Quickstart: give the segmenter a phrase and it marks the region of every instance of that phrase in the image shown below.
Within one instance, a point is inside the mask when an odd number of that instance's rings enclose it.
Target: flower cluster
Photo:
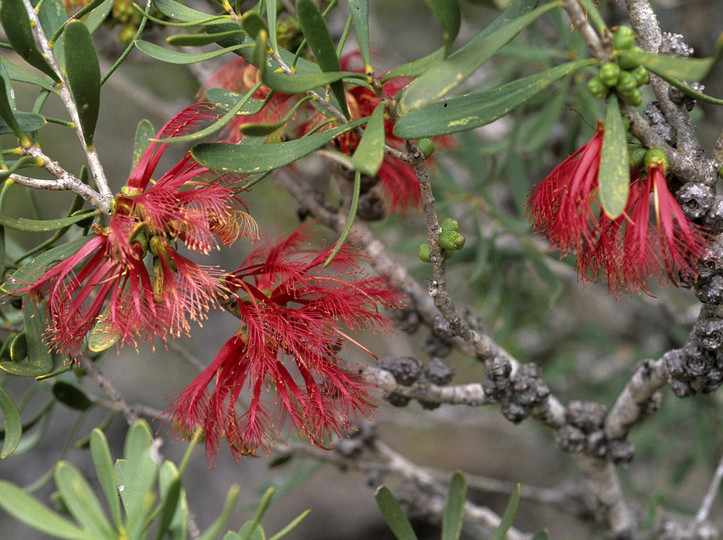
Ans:
[[[551,246],[562,255],[576,251],[578,272],[582,279],[593,282],[606,282],[613,293],[645,291],[651,278],[657,278],[661,284],[668,280],[677,283],[679,277],[694,278],[697,271],[697,261],[704,255],[709,238],[707,230],[688,219],[667,186],[665,156],[657,157],[660,151],[650,151],[644,167],[631,172],[630,189],[626,209],[620,217],[612,219],[600,208],[596,198],[599,185],[599,168],[603,137],[603,131],[599,130],[590,141],[557,167],[530,192],[527,210],[533,221],[533,229],[548,236]]]
[[[212,458],[218,451],[221,438],[227,439],[234,456],[253,454],[260,448],[268,448],[269,441],[287,427],[293,427],[300,435],[321,446],[329,446],[333,434],[341,434],[358,415],[368,415],[374,405],[365,382],[342,365],[337,355],[346,341],[355,342],[345,331],[366,330],[376,332],[389,332],[393,326],[390,318],[378,311],[379,307],[393,308],[401,305],[403,298],[383,277],[344,280],[361,272],[362,253],[345,245],[328,266],[323,266],[331,250],[320,251],[303,248],[309,232],[302,227],[283,240],[257,246],[240,268],[226,276],[225,283],[230,297],[224,306],[241,320],[239,330],[223,346],[212,363],[179,395],[170,407],[177,430],[184,436],[190,436],[201,426],[206,436],[208,456]],[[248,403],[246,410],[240,417],[236,409],[239,401]]]
[[[151,178],[167,145],[152,141],[138,161],[127,182],[113,202],[113,211],[107,227],[93,226],[93,235],[76,251],[40,275],[16,276],[28,282],[15,293],[46,297],[49,323],[48,341],[56,351],[78,356],[88,334],[102,333],[105,347],[114,342],[134,345],[155,337],[164,339],[189,331],[189,320],[201,320],[215,301],[221,270],[193,262],[178,251],[178,242],[183,243],[189,250],[206,254],[216,245],[216,236],[224,243],[232,243],[240,233],[254,234],[254,225],[235,193],[236,178],[216,175],[187,156],[154,182]],[[170,138],[186,132],[211,116],[205,105],[194,105],[178,114],[158,132],[156,139]]]
[[[377,175],[389,212],[403,212],[420,204],[421,194],[419,183],[412,168],[405,162],[387,153]],[[234,142],[241,139],[239,128],[243,123],[254,122],[273,123],[284,117],[292,108],[291,96],[273,91],[262,85],[252,96],[259,99],[268,99],[267,105],[257,114],[250,116],[240,116],[230,123],[224,135]],[[258,84],[258,70],[239,57],[221,68],[206,84],[206,88],[217,86],[239,92],[248,92]],[[352,120],[370,116],[382,100],[369,86],[355,85],[348,88],[346,92],[347,105]],[[299,137],[327,122],[328,118],[309,106],[297,113],[296,127],[285,135]],[[339,150],[348,155],[353,154],[359,144],[360,135],[353,131],[342,135],[336,141]],[[410,81],[405,78],[393,78],[382,84],[382,94],[393,99]],[[406,151],[404,141],[393,134],[392,120],[384,119],[385,141],[388,146],[402,152]],[[359,66],[360,53],[354,52],[343,56],[340,60],[341,70],[363,73],[363,66]],[[438,137],[437,142],[442,146],[448,146],[452,143],[450,137]],[[283,136],[280,130],[271,135],[277,139]],[[333,124],[326,123],[324,129],[332,128]]]

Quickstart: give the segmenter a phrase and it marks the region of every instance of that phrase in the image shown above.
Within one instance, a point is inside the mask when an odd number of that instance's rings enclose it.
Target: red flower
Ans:
[[[611,220],[602,209],[594,210],[602,137],[602,132],[598,132],[589,143],[567,159],[532,190],[527,212],[533,217],[533,230],[547,232],[552,247],[564,254],[576,250],[578,271],[583,280],[594,282],[606,282],[615,295],[621,291],[637,292],[645,291],[651,278],[657,278],[661,284],[667,279],[677,284],[679,277],[694,278],[696,274],[696,263],[705,252],[709,236],[706,230],[688,219],[667,187],[663,162],[653,161],[646,166],[646,175],[640,176],[641,170],[632,173],[629,195],[625,210],[620,217]],[[651,195],[654,209],[651,214]]]
[[[174,245],[180,240],[191,250],[207,253],[215,244],[216,234],[226,243],[233,241],[240,231],[236,218],[246,214],[238,210],[231,179],[215,176],[187,156],[152,185],[151,177],[167,144],[153,143],[147,148],[129,177],[127,184],[113,202],[113,212],[106,230],[95,224],[91,239],[66,259],[48,270],[41,276],[28,276],[28,285],[16,292],[43,295],[48,299],[49,341],[56,350],[78,355],[85,337],[94,329],[123,344],[137,345],[138,341],[188,332],[190,320],[200,320],[215,302],[221,270],[196,264],[180,254]],[[207,107],[195,106],[183,111],[162,128],[156,138],[171,137],[187,131],[207,116]],[[150,273],[145,259],[150,259]]]
[[[374,405],[368,384],[341,364],[337,354],[345,340],[351,341],[345,330],[391,331],[393,325],[388,317],[378,312],[378,307],[398,307],[403,299],[384,278],[367,278],[354,281],[342,280],[343,275],[361,272],[362,254],[348,246],[343,247],[326,270],[323,265],[331,250],[320,252],[301,248],[307,236],[303,227],[279,243],[257,247],[240,268],[226,277],[226,284],[232,295],[229,307],[241,320],[241,328],[222,348],[212,363],[179,395],[171,406],[175,426],[184,437],[191,436],[199,426],[205,430],[208,454],[211,458],[216,454],[222,437],[227,439],[235,458],[266,448],[288,425],[315,444],[329,447],[332,434],[340,434],[360,415],[367,416]],[[249,403],[245,412],[239,416],[236,409],[242,392],[248,396]],[[214,382],[212,392],[207,387]]]
[[[545,232],[550,240],[552,249],[557,249],[562,254],[579,249],[584,241],[590,241],[597,226],[597,211],[592,209],[592,201],[598,186],[598,173],[604,132],[600,129],[589,142],[569,157],[533,188],[528,205],[527,214],[532,216],[534,232]]]

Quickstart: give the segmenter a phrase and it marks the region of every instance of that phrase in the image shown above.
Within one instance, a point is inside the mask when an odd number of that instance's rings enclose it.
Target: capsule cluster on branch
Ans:
[[[543,380],[541,368],[533,363],[521,365],[513,376],[510,362],[506,358],[494,357],[485,361],[486,379],[482,382],[483,389],[486,395],[490,400],[501,404],[501,412],[508,420],[516,424],[521,422],[528,417],[533,409],[542,405],[550,394],[550,389]]]
[[[384,357],[379,360],[378,367],[391,373],[398,384],[404,386],[410,386],[418,382],[422,384],[429,383],[439,386],[444,386],[450,383],[454,376],[454,369],[438,357],[434,357],[424,369],[421,362],[413,357]],[[397,392],[390,392],[386,397],[387,401],[394,406],[402,407],[407,405],[412,399]],[[418,397],[419,404],[426,409],[435,409],[441,404],[437,401],[428,401]]]
[[[359,456],[365,447],[372,447],[378,438],[379,434],[376,424],[370,421],[363,421],[356,426],[352,426],[343,432],[339,439],[334,445],[334,451],[341,456],[348,458],[354,458]]]
[[[695,325],[692,338],[682,349],[677,349],[667,352],[664,357],[668,375],[668,384],[677,397],[685,397],[700,393],[710,393],[716,391],[723,381],[723,353],[718,349],[723,341],[723,319],[711,317],[701,320]]]

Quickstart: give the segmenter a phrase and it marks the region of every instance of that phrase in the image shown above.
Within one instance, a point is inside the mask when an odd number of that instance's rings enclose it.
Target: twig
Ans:
[[[93,361],[83,356],[81,356],[75,359],[81,368],[87,372],[90,377],[101,389],[109,398],[113,404],[115,409],[123,415],[129,425],[131,425],[139,419],[138,413],[127,403],[124,395],[119,392],[100,370]]]
[[[705,523],[709,517],[711,508],[719,490],[721,483],[723,480],[723,458],[721,458],[712,479],[708,489],[694,520],[691,525],[691,530],[694,531]]]
[[[563,8],[568,14],[572,24],[578,31],[588,46],[593,55],[599,60],[604,60],[605,56],[605,52],[601,40],[597,33],[589,22],[585,13],[577,0],[562,0]]]

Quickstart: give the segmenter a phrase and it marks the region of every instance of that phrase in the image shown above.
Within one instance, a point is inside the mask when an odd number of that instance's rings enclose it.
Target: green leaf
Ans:
[[[237,533],[230,531],[224,536],[224,540],[265,540],[265,537],[262,526],[257,523],[250,521],[245,523]]]
[[[95,427],[90,436],[90,445],[91,455],[107,504],[117,528],[120,529],[122,522],[118,485],[107,440],[103,432],[99,429]]]
[[[19,112],[15,112],[14,115],[21,132],[26,133],[36,131],[44,127],[47,123],[44,117],[35,113]],[[0,119],[0,134],[14,133],[13,128]],[[24,156],[33,159],[31,156]]]
[[[602,36],[604,30],[607,26],[604,20],[599,11],[595,1],[591,0],[579,0],[587,16],[592,23],[597,27],[598,31]]]
[[[252,39],[256,39],[260,31],[265,31],[268,36],[269,29],[264,20],[257,12],[250,10],[245,13],[241,19],[241,24],[244,30]]]
[[[149,145],[156,132],[151,122],[147,119],[143,119],[138,124],[135,133],[133,146],[132,163],[132,168],[134,168]]]
[[[255,137],[264,137],[272,134],[292,119],[300,106],[312,99],[311,96],[306,96],[297,102],[284,117],[277,121],[268,123],[258,122],[250,122],[239,124],[239,130],[245,135]]]
[[[523,29],[543,14],[559,7],[557,3],[550,3],[516,18],[509,17],[503,25],[493,31],[483,31],[463,47],[440,62],[433,65],[410,85],[403,93],[399,103],[400,114],[404,114],[441,98],[464,81],[500,49],[514,38]],[[520,0],[511,6],[502,14],[515,14],[532,5],[536,4],[536,0]]]
[[[11,88],[9,81],[9,77],[5,68],[4,64],[0,64],[0,117],[3,121],[4,125],[8,129],[26,146],[30,144],[28,139],[25,136],[23,130],[20,126],[14,108],[11,104],[9,99]]]
[[[60,83],[61,79],[50,66],[43,55],[38,49],[35,43],[29,18],[22,0],[3,0],[0,4],[0,19],[8,40],[15,51],[28,63],[52,78],[56,83]]]
[[[386,522],[389,526],[397,540],[418,540],[411,525],[399,503],[389,489],[385,486],[380,486],[375,493],[375,500]]]
[[[381,81],[384,82],[392,79],[401,77],[416,78],[429,69],[434,64],[442,60],[446,56],[446,52],[444,46],[426,56],[416,60],[401,65],[394,68],[382,77]]]
[[[208,529],[201,534],[196,540],[215,540],[221,533],[234,510],[239,493],[239,487],[234,484],[229,490],[221,514]]]
[[[157,538],[161,538],[160,531],[165,530],[166,537],[172,540],[186,540],[187,534],[188,512],[188,508],[185,491],[182,488],[181,477],[179,472],[175,465],[169,461],[165,461],[161,467],[159,473],[160,490],[162,499],[161,508],[162,512],[161,519],[158,528]],[[173,505],[174,511],[170,510]]]
[[[369,35],[369,0],[349,0],[349,7],[355,28],[357,41],[362,59],[365,65],[365,73],[370,74],[374,72],[371,63]]]
[[[2,452],[0,454],[0,458],[5,458],[11,455],[17,448],[20,442],[22,434],[22,424],[19,410],[12,399],[2,386],[0,388],[0,410],[3,416],[4,431]]]
[[[195,146],[191,151],[192,155],[200,164],[216,171],[249,174],[267,172],[287,165],[305,156],[343,134],[367,122],[369,118],[363,118],[335,128],[287,142],[261,145],[239,145],[228,143],[202,143]]]
[[[335,71],[335,72],[295,74],[291,75],[266,69],[261,78],[264,84],[277,91],[287,94],[299,94],[329,84],[333,83],[347,77],[358,78],[363,76],[357,73]]]
[[[115,2],[115,0],[103,0],[98,6],[93,9],[86,19],[85,22],[91,34],[98,30],[111,12]]]
[[[100,504],[88,482],[72,464],[60,460],[55,469],[55,481],[65,505],[71,514],[84,529],[93,534],[96,539],[111,539],[117,536],[112,525],[107,521]]]
[[[6,58],[0,56],[0,62],[5,68],[11,80],[27,83],[44,89],[57,94],[58,90],[49,78],[45,77],[39,77],[30,73],[11,62]]]
[[[52,386],[52,395],[61,403],[72,409],[80,411],[84,411],[94,406],[94,402],[90,400],[83,390],[73,385],[63,381],[56,381]]]
[[[535,533],[531,540],[549,540],[549,535],[548,530],[544,529],[540,531],[536,533]]]
[[[323,72],[337,72],[341,70],[335,47],[323,17],[321,13],[313,0],[296,0],[296,13],[307,41],[319,66]],[[331,89],[344,115],[348,120],[350,116],[347,106],[343,84],[340,79],[330,83]]]
[[[0,212],[0,225],[17,230],[28,232],[47,232],[56,230],[83,221],[101,213],[97,210],[91,210],[79,213],[73,216],[48,220],[38,220],[23,218],[14,218],[9,216],[3,212]]]
[[[38,17],[44,32],[49,37],[55,37],[57,33],[62,32],[62,28],[68,19],[68,15],[63,4],[62,0],[45,0],[37,4],[36,10],[38,10]],[[58,61],[62,62],[64,46],[64,39],[57,39],[57,41],[49,43],[53,48],[53,53]],[[62,63],[60,68],[63,69]]]
[[[457,540],[461,533],[462,528],[467,489],[465,478],[461,472],[457,470],[452,477],[449,487],[443,516],[441,540]]]
[[[163,62],[182,65],[197,63],[212,59],[223,55],[229,52],[237,51],[246,48],[250,48],[252,44],[239,44],[206,53],[199,53],[191,54],[170,50],[146,41],[138,40],[135,43],[137,49],[144,54],[150,57]]]
[[[249,116],[258,114],[267,103],[267,99],[248,98],[242,94],[221,88],[209,88],[204,94],[206,100],[218,108],[226,112],[238,106],[240,100],[244,100],[243,104],[236,113],[237,116]]]
[[[263,495],[253,519],[245,523],[239,531],[240,540],[255,540],[258,536],[258,531],[260,528],[260,523],[270,504],[275,490],[273,487],[269,487]]]
[[[599,171],[599,183],[601,203],[604,211],[611,220],[620,216],[625,209],[628,199],[630,180],[626,131],[621,117],[618,101],[614,95],[608,101]]]
[[[46,328],[46,320],[45,303],[41,301],[34,305],[28,305],[27,299],[23,314],[27,356],[28,362],[18,361],[0,361],[0,369],[9,373],[20,376],[28,376],[37,377],[47,374],[53,370],[54,364],[54,356],[48,349],[43,341],[43,334]]]
[[[85,141],[88,148],[93,148],[93,137],[97,122],[100,105],[100,95],[101,77],[98,56],[89,29],[83,22],[75,20],[68,23],[65,28],[64,33],[65,69],[70,89],[77,107]]]
[[[207,45],[215,43],[219,40],[244,34],[244,30],[239,29],[221,33],[211,34],[178,34],[167,37],[166,41],[169,45],[178,46],[190,46],[195,47]]]
[[[269,43],[274,53],[278,53],[279,49],[277,41],[277,0],[266,0],[265,5],[266,13],[268,22],[267,26],[269,33]]]
[[[479,91],[439,102],[430,104],[409,112],[400,118],[394,128],[394,134],[401,138],[410,139],[450,134],[475,128],[488,124],[508,114],[513,110],[544,90],[560,79],[586,66],[592,65],[595,61],[590,59],[567,63],[528,77],[522,78],[495,88]]]
[[[369,176],[375,176],[382,164],[384,156],[385,135],[384,126],[384,106],[381,104],[376,107],[371,116],[360,141],[351,159],[354,169]]]
[[[279,540],[285,536],[299,524],[310,512],[310,509],[303,512],[277,533],[273,536],[268,539],[270,540]]]
[[[0,507],[15,518],[29,526],[49,536],[71,540],[98,540],[98,537],[89,532],[85,531],[55,512],[49,509],[43,504],[20,488],[9,482],[0,479]]]
[[[27,357],[27,341],[25,332],[21,332],[14,337],[13,338],[9,345],[10,353],[10,357],[13,362],[20,362]]]
[[[20,289],[24,289],[41,277],[48,268],[74,254],[88,241],[88,238],[80,238],[80,239],[57,246],[46,251],[35,257],[29,261],[7,278],[4,283],[0,286],[0,290],[5,293],[13,294]]]
[[[618,58],[641,64],[650,71],[659,75],[689,81],[700,81],[707,75],[723,54],[723,33],[719,37],[712,57],[699,59],[679,57],[675,57],[647,52],[637,48],[618,51]]]
[[[125,445],[125,459],[116,461],[115,469],[122,501],[126,512],[127,520],[126,526],[129,538],[139,538],[144,531],[156,497],[153,489],[156,481],[158,466],[151,454],[153,439],[149,426],[144,420],[139,420],[132,425],[126,438]]]
[[[723,105],[723,99],[713,97],[693,89],[682,81],[674,78],[659,74],[658,74],[661,78],[685,94],[697,100],[697,101],[717,105]]]
[[[89,335],[88,344],[89,350],[96,353],[102,352],[108,349],[117,343],[121,336],[120,332],[112,324],[109,317],[109,305],[98,318]]]
[[[188,7],[174,0],[153,0],[153,4],[161,13],[170,18],[184,22],[195,23],[201,23],[214,16]]]
[[[257,77],[262,80],[264,75],[267,70],[267,57],[266,53],[268,34],[265,30],[259,30],[255,38],[252,53],[252,64],[258,69]]]
[[[499,526],[495,531],[490,540],[504,540],[506,534],[511,527],[518,507],[520,496],[520,485],[517,484],[511,496],[506,509]]]
[[[442,25],[445,46],[445,51],[448,51],[457,36],[459,32],[461,20],[461,12],[458,0],[425,0],[427,4]]]

